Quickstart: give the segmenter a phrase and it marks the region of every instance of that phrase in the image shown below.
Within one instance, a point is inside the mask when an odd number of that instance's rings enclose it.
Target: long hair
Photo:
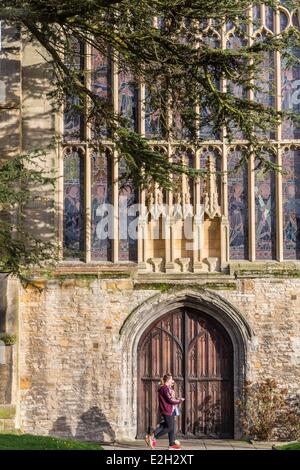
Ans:
[[[160,387],[166,384],[166,383],[172,376],[172,374],[170,373],[168,373],[164,375],[163,376],[160,380]]]

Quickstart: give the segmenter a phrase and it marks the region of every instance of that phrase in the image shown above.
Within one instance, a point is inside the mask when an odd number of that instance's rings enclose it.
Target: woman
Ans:
[[[147,434],[145,440],[148,446],[154,449],[156,444],[156,439],[167,433],[169,438],[169,450],[176,450],[181,449],[180,443],[175,441],[175,407],[184,401],[184,398],[176,399],[174,397],[174,393],[171,387],[174,383],[173,379],[171,374],[165,374],[162,380],[162,384],[158,390],[159,398],[159,410],[163,420],[152,434]]]

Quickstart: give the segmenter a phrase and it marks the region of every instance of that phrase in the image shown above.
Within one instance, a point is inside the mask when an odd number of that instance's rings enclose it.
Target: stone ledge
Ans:
[[[183,280],[176,282],[164,282],[154,281],[134,282],[134,290],[157,290],[161,292],[167,292],[172,289],[172,290],[176,289],[180,290],[184,288],[185,289],[192,289],[201,290],[205,289],[218,290],[237,290],[236,282],[217,281],[213,282],[209,281],[200,281],[196,283],[183,282]]]
[[[160,280],[164,282],[169,280],[182,282],[183,281],[187,281],[189,280],[194,282],[212,280],[213,278],[213,282],[232,280],[234,280],[234,276],[227,273],[217,272],[189,273],[191,272],[183,273],[164,273],[160,272],[158,273],[139,273],[136,278],[137,281],[156,281]]]
[[[230,274],[237,278],[259,278],[279,277],[286,278],[300,278],[300,262],[281,262],[272,261],[268,262],[248,262],[230,263],[229,268]]]
[[[142,283],[147,282],[162,282],[177,281],[181,282],[190,281],[198,283],[203,281],[215,283],[233,280],[240,278],[267,278],[272,277],[295,278],[300,278],[300,261],[283,261],[285,262],[272,261],[262,262],[238,261],[236,262],[230,262],[226,268],[221,272],[206,272],[194,273],[190,272],[182,273],[165,273],[161,272],[153,273],[144,273],[138,272],[138,268],[136,264],[108,264],[101,265],[92,263],[88,264],[68,263],[60,265],[52,271],[37,271],[33,273],[31,279],[33,284],[42,289],[49,283],[54,282],[76,281],[89,282],[99,279],[133,279]]]

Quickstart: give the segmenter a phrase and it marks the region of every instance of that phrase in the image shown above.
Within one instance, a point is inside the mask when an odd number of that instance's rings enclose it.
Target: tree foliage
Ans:
[[[166,140],[183,140],[176,134],[169,110],[180,116],[188,140],[196,146],[202,142],[200,128],[208,121],[216,133],[223,129],[226,140],[233,140],[233,130],[238,129],[249,144],[246,158],[254,152],[258,162],[267,168],[275,164],[269,162],[261,145],[261,136],[274,129],[286,113],[293,119],[300,119],[291,112],[278,112],[274,109],[249,98],[249,90],[260,91],[264,85],[257,82],[266,53],[278,51],[288,59],[289,65],[300,61],[292,52],[299,43],[300,32],[296,27],[292,27],[286,32],[272,36],[268,34],[258,40],[251,36],[247,27],[253,20],[249,20],[249,6],[258,3],[245,0],[131,0],[46,1],[40,0],[3,0],[0,17],[18,22],[28,34],[29,38],[43,46],[53,67],[56,83],[52,96],[56,104],[62,105],[66,95],[77,96],[74,113],[84,112],[87,121],[100,128],[104,126],[110,129],[120,153],[125,158],[128,168],[126,176],[139,185],[147,185],[151,179],[157,180],[166,190],[172,184],[170,166],[163,155],[149,146],[147,141],[132,131],[125,118],[114,112],[112,105],[87,87],[85,79],[89,71],[79,69],[73,41],[84,42],[114,59],[119,58],[119,67],[130,71],[138,82],[144,83],[147,88],[151,109],[159,109],[161,125]],[[229,22],[236,27],[236,34],[251,42],[236,49],[215,48],[208,39],[207,20],[212,20],[214,28],[219,29]],[[236,96],[229,90],[221,89],[219,85],[222,81],[241,87],[246,91],[243,97]],[[284,1],[300,16],[297,1]],[[266,0],[264,3],[275,9],[278,4],[277,0]],[[197,114],[197,109],[209,109],[209,115]],[[177,166],[173,171],[190,171],[186,168]],[[102,141],[93,138],[93,145],[100,146]],[[159,19],[158,23],[152,20]]]

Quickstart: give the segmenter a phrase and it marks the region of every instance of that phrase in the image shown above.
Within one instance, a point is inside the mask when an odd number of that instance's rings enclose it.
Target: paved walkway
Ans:
[[[184,450],[270,450],[274,444],[269,442],[257,442],[249,443],[244,441],[232,440],[198,440],[181,440],[182,448]],[[119,444],[103,445],[104,450],[141,450],[148,449],[143,440],[136,440],[136,441],[117,443]],[[157,441],[156,451],[168,450],[168,441],[163,439]]]

